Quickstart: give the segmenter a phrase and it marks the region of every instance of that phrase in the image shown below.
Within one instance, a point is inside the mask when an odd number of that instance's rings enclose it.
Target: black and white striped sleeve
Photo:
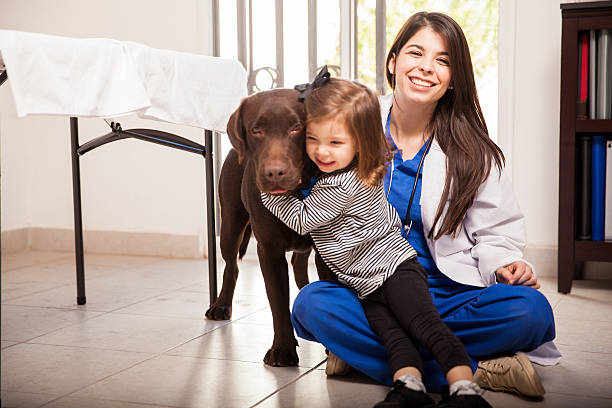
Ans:
[[[298,233],[302,235],[306,234],[320,227],[328,224],[343,213],[347,203],[349,196],[344,188],[339,185],[325,184],[317,183],[313,188],[308,196],[303,201],[293,196],[283,196],[273,195],[266,193],[261,193],[261,200],[265,207],[289,227]]]

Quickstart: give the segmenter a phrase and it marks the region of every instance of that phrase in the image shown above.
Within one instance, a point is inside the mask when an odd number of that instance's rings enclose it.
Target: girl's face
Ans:
[[[421,29],[406,42],[398,54],[393,56],[389,63],[388,70],[395,75],[395,96],[405,102],[422,104],[435,106],[445,93],[450,85],[451,75],[450,62],[446,42],[441,36],[428,27]]]
[[[306,141],[306,151],[309,157],[318,167],[323,173],[328,173],[345,168],[350,164],[356,153],[356,148],[351,135],[346,128],[344,120],[340,119],[336,120],[323,119],[316,121],[309,121],[307,126]]]

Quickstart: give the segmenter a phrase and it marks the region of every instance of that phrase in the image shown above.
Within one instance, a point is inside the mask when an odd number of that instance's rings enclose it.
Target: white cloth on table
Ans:
[[[234,60],[152,48],[141,44],[100,38],[80,39],[0,29],[0,52],[8,74],[18,116],[22,117],[31,114],[49,114],[79,117],[94,117],[111,118],[133,113],[142,117],[224,132],[230,115],[247,94],[247,75],[241,64]]]

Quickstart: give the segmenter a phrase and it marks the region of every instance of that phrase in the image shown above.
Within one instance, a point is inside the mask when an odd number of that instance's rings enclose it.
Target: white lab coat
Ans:
[[[425,237],[432,257],[439,270],[452,280],[463,284],[482,287],[490,286],[496,283],[495,270],[516,261],[523,261],[530,265],[535,276],[535,268],[522,258],[525,245],[525,236],[524,217],[518,205],[510,182],[502,170],[501,177],[497,167],[493,166],[488,178],[479,188],[471,208],[467,211],[459,234],[455,238],[445,235],[437,240],[427,238],[440,202],[446,179],[446,156],[435,139],[424,161],[420,202],[422,220]],[[531,361],[543,365],[556,365],[562,356],[552,340],[529,352],[525,353]],[[392,104],[392,94],[379,97],[382,123],[384,129]]]
[[[420,200],[423,229],[432,258],[440,271],[454,281],[467,285],[483,287],[490,286],[496,283],[495,272],[498,268],[516,261],[525,261],[522,257],[525,241],[524,217],[515,198],[510,182],[502,170],[501,177],[497,167],[493,166],[488,178],[479,189],[472,206],[467,212],[458,235],[454,239],[446,234],[437,240],[427,238],[433,224],[446,180],[446,156],[435,139],[424,161],[421,196]],[[384,128],[392,103],[392,94],[380,97],[382,123]]]

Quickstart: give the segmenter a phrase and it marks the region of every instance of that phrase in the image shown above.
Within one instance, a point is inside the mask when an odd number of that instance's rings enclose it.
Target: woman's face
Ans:
[[[391,74],[395,74],[395,96],[404,102],[431,105],[435,106],[440,98],[444,95],[450,85],[451,77],[450,61],[446,41],[429,27],[424,27],[409,39],[401,49],[399,53],[390,60],[388,68]]]

